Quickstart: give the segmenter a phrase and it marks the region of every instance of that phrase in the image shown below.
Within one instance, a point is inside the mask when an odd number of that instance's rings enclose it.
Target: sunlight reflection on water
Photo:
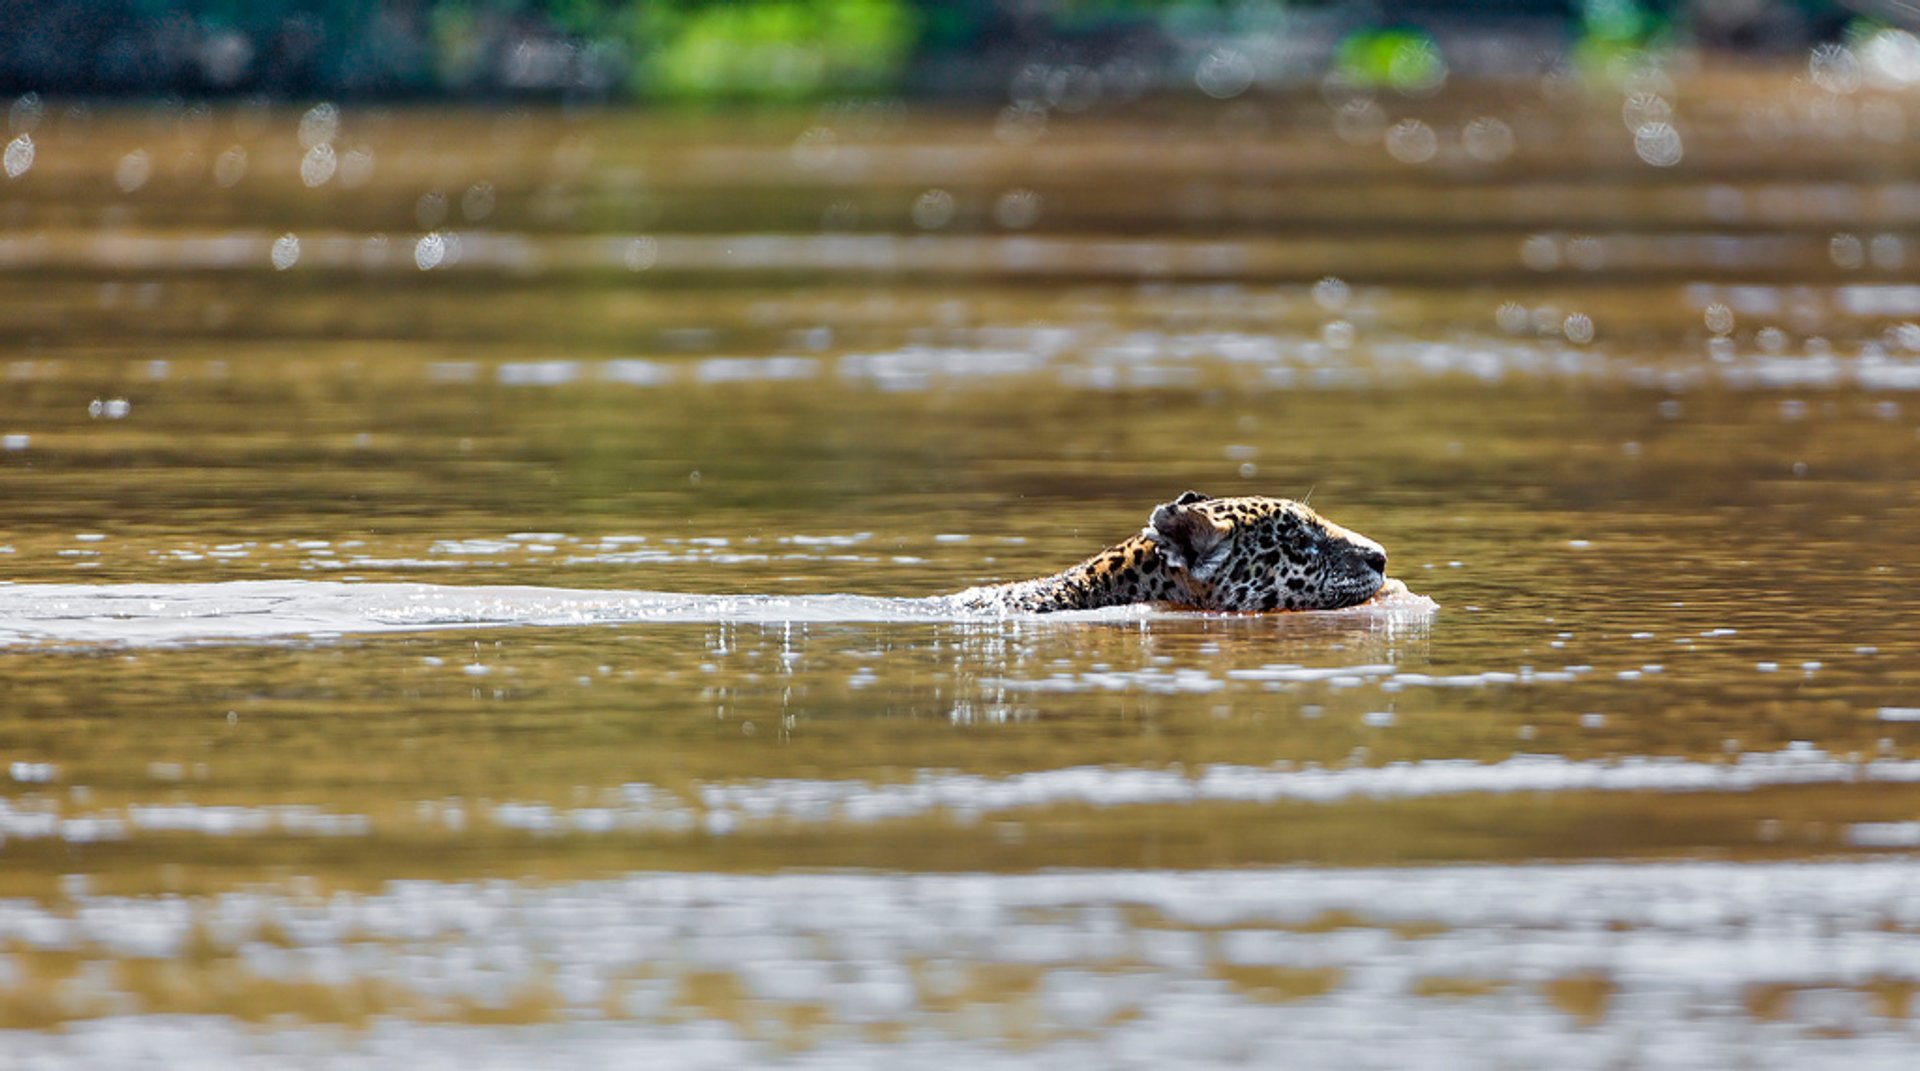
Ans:
[[[76,1016],[120,1012],[55,1033],[19,1035],[14,1053],[32,1059],[109,1061],[126,1055],[206,1066],[248,1065],[271,1054],[307,1067],[371,1059],[510,1068],[526,1058],[623,1061],[670,1053],[676,1066],[734,1066],[765,1061],[874,1067],[902,1057],[1026,1067],[1035,1055],[1118,1066],[1244,1066],[1249,1063],[1549,1062],[1562,1067],[1690,1067],[1704,1060],[1783,1068],[1839,1055],[1854,1067],[1905,1067],[1912,1025],[1887,1013],[1888,1001],[1913,988],[1913,863],[1487,867],[1414,870],[1090,871],[1025,876],[824,874],[774,877],[640,873],[609,881],[568,884],[397,882],[376,893],[302,897],[246,888],[200,904],[94,895],[77,886],[59,909],[12,902],[0,914],[19,976],[60,984],[58,1007]],[[200,975],[246,981],[255,991],[253,1015],[270,1015],[298,991],[329,993],[346,1015],[365,1014],[369,993],[402,1012],[348,1036],[313,1026],[264,1032],[208,1016]],[[86,948],[101,966],[175,957],[197,941],[196,968],[170,976],[61,968],[59,953]],[[878,1026],[905,1036],[880,1050],[863,1038]],[[1016,1052],[980,1038],[1007,1032],[1024,1039]],[[557,1025],[434,1026],[444,1019]],[[1742,1011],[1755,1007],[1768,1019],[1756,1030]]]
[[[352,105],[76,113],[15,101],[0,258],[8,407],[0,417],[0,643],[1,1063],[476,1067],[542,1064],[1247,1066],[1904,1067],[1912,1062],[1920,701],[1913,608],[1920,293],[1906,273],[1920,189],[1904,172],[1913,37],[1881,30],[1771,83],[1637,66],[1591,87],[1552,71],[1491,92],[1449,76],[1431,99],[1330,82],[1293,112],[1248,80],[1274,57],[1236,45],[1194,57],[1220,113],[1083,113],[1112,71],[1041,63],[999,114],[912,114],[894,101],[702,128],[612,111],[389,112]],[[1442,602],[1266,618],[1122,609],[1046,619],[964,617],[919,596],[1057,570],[1129,531],[1184,488],[1303,496],[1391,547],[1397,571]]]

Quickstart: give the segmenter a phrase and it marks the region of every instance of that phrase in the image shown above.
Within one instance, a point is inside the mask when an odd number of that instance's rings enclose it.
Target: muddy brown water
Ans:
[[[1645,163],[1615,92],[1507,86],[1351,111],[1339,132],[1322,101],[1053,120],[1043,133],[1003,117],[865,108],[745,120],[592,113],[46,107],[0,190],[0,698],[0,1047],[25,1065],[455,1064],[889,1065],[903,1061],[1531,1066],[1907,1066],[1920,973],[1920,615],[1920,399],[1913,99],[1705,76],[1673,88],[1680,164]],[[1392,573],[1441,605],[1437,613],[924,620],[894,600],[1056,570],[1139,528],[1154,504],[1186,490],[1297,496],[1389,547]]]

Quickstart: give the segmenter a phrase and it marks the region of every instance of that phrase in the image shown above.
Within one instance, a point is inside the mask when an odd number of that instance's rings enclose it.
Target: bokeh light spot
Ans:
[[[1680,163],[1685,152],[1681,136],[1675,126],[1665,122],[1652,122],[1635,130],[1635,152],[1643,162],[1656,167],[1672,167]]]
[[[0,161],[9,179],[16,179],[22,176],[32,167],[36,153],[34,143],[29,135],[21,134],[8,143]]]
[[[336,172],[338,165],[337,157],[332,145],[324,142],[311,147],[303,156],[300,171],[303,184],[310,188],[316,188],[330,181]]]
[[[1388,129],[1384,138],[1384,144],[1389,154],[1402,163],[1413,164],[1426,163],[1434,158],[1438,150],[1438,137],[1432,127],[1422,120],[1405,119]]]
[[[297,263],[301,254],[300,242],[297,236],[290,232],[273,241],[270,252],[270,259],[274,268],[279,271],[286,271]]]
[[[143,187],[151,176],[151,162],[145,150],[134,150],[121,157],[115,168],[115,184],[124,193],[132,193]]]
[[[931,189],[921,194],[915,201],[910,212],[914,225],[923,230],[936,230],[946,227],[953,219],[956,209],[955,201],[951,193],[943,189]]]
[[[417,268],[422,271],[428,271],[438,267],[442,264],[447,252],[447,243],[445,237],[438,232],[431,232],[421,237],[416,243],[414,257]]]

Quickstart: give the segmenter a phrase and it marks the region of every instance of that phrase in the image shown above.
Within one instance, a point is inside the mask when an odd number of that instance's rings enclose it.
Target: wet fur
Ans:
[[[1375,542],[1331,523],[1298,501],[1262,497],[1213,498],[1191,491],[1154,509],[1145,528],[1138,534],[1058,574],[1019,582],[970,588],[950,597],[964,608],[1010,612],[1046,612],[1156,602],[1182,608],[1225,611],[1334,609],[1358,604],[1374,596],[1385,581],[1386,552]]]

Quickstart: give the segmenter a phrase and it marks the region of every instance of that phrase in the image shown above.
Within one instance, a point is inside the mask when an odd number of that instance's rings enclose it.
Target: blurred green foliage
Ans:
[[[684,0],[639,6],[629,24],[629,37],[635,52],[632,86],[646,95],[676,99],[745,98],[775,100],[812,97],[826,91],[873,91],[889,88],[905,66],[916,40],[916,15],[903,0],[760,0],[748,3],[707,3]],[[572,6],[589,6],[594,0],[571,0]]]
[[[1446,66],[1436,43],[1423,31],[1405,28],[1359,30],[1343,39],[1336,54],[1335,68],[1352,85],[1390,88],[1406,91],[1424,91],[1436,88],[1446,77]]]
[[[624,84],[644,96],[674,99],[801,99],[832,91],[876,90],[889,87],[909,60],[916,42],[916,11],[904,0],[732,0],[718,3],[699,0],[629,3],[614,0],[444,0],[430,4],[429,18],[438,66],[444,78],[456,83],[467,80],[485,57],[485,42],[501,23],[536,25],[603,51],[617,50],[628,72]]]
[[[1443,83],[1448,62],[1436,40],[1465,40],[1483,24],[1546,46],[1591,75],[1612,75],[1672,46],[1691,44],[1781,55],[1839,35],[1855,14],[1838,0],[1505,0],[1488,4],[1437,4],[1427,0],[34,0],[0,6],[0,91],[255,93],[285,96],[340,93],[366,96],[536,94],[688,101],[792,101],[871,91],[998,96],[1013,77],[1035,64],[1098,65],[1122,59],[1160,87],[1190,86],[1198,59],[1221,49],[1252,56],[1289,55],[1293,70],[1315,78],[1330,66],[1351,83],[1418,93]]]
[[[1572,54],[1574,65],[1590,76],[1618,77],[1623,68],[1634,66],[1643,50],[1664,44],[1670,33],[1671,23],[1666,14],[1636,0],[1584,0],[1580,5],[1580,33]]]

